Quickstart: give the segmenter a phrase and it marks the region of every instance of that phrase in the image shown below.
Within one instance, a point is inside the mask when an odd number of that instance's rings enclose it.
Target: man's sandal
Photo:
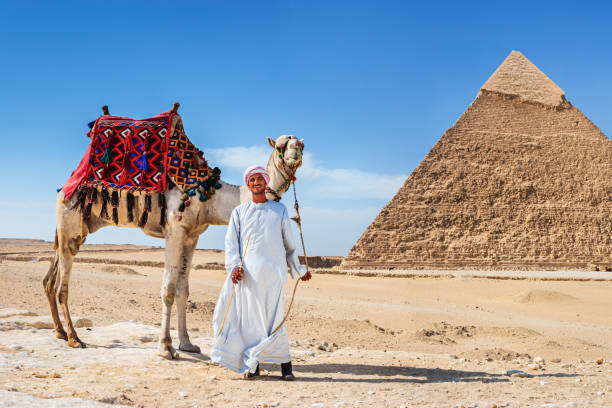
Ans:
[[[286,381],[294,381],[295,377],[292,372],[292,365],[291,361],[286,363],[282,363],[281,366],[281,371],[282,379]]]
[[[260,376],[260,371],[259,364],[258,364],[254,373],[251,373],[249,369],[245,374],[244,372],[243,378],[246,380],[252,379],[252,378]]]

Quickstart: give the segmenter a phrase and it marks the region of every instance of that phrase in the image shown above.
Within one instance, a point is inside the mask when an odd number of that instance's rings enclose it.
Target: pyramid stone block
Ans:
[[[451,129],[444,134],[355,244],[342,264],[343,268],[497,268],[547,269],[552,268],[586,268],[590,265],[612,266],[612,141],[566,99],[562,90],[519,52],[513,51],[481,88],[476,98]]]

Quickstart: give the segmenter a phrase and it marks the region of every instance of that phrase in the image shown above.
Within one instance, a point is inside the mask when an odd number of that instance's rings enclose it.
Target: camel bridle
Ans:
[[[266,192],[272,194],[274,197],[274,201],[280,201],[282,194],[288,191],[289,187],[296,181],[295,174],[302,163],[302,159],[297,166],[293,167],[286,165],[284,158],[288,142],[280,146],[275,147],[275,154],[272,161],[275,168],[283,179],[283,183],[278,188],[274,189],[266,186]],[[304,144],[298,140],[297,145],[301,152],[303,154]],[[277,164],[277,157],[279,162]]]

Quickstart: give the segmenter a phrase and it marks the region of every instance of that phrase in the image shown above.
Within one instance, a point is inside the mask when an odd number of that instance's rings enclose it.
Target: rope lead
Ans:
[[[304,262],[308,272],[308,263],[303,236],[301,224],[301,220],[299,212],[299,206],[296,194],[295,183],[293,183],[294,200],[295,200],[294,208],[296,212],[295,220],[298,225],[304,256]],[[296,292],[298,285],[301,280],[302,279],[298,278],[295,283],[289,307],[283,319],[279,325],[272,331],[271,335],[277,332],[282,326],[286,320],[289,315],[291,308],[293,304]]]

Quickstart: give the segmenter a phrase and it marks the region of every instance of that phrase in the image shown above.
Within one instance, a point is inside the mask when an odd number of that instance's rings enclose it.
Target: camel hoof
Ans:
[[[200,354],[201,352],[201,350],[199,346],[191,344],[192,343],[185,343],[187,344],[182,344],[179,346],[179,350],[187,352],[195,353]]]
[[[158,356],[168,360],[172,360],[173,358],[173,357],[169,350],[168,352],[167,350],[163,352],[161,352],[161,351],[157,353]]]
[[[76,338],[72,338],[68,340],[68,346],[74,348],[86,348],[86,345],[80,339]]]
[[[179,355],[173,347],[164,345],[158,350],[157,355],[167,360],[178,359]]]
[[[55,334],[58,339],[66,340],[67,342],[68,338],[67,333],[63,330],[56,330]]]

